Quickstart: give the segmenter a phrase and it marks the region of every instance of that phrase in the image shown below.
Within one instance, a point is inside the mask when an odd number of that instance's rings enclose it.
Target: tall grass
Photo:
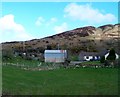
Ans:
[[[19,67],[22,69],[26,69],[27,71],[27,69],[32,70],[42,70],[55,69],[59,68],[59,65],[61,64],[52,63],[48,63],[42,62],[35,60],[27,60],[20,57],[15,57],[11,59],[7,59],[5,62],[4,60],[2,65],[10,65],[14,66]]]

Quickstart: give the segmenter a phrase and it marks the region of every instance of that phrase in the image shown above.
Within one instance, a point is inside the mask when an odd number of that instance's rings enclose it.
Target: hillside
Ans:
[[[28,51],[33,50],[38,52],[47,48],[47,47],[53,49],[57,49],[59,43],[59,48],[63,49],[67,49],[74,53],[77,53],[83,50],[84,51],[92,51],[99,52],[103,50],[110,49],[108,48],[114,47],[116,50],[117,51],[120,49],[118,45],[120,43],[119,39],[120,40],[119,32],[118,28],[120,27],[120,24],[114,24],[116,25],[109,24],[108,25],[104,25],[96,28],[97,27],[89,26],[83,27],[74,29],[69,31],[64,32],[51,36],[40,39],[34,39],[29,41],[21,42],[10,42],[2,43],[3,50],[4,49],[13,49],[19,51]]]

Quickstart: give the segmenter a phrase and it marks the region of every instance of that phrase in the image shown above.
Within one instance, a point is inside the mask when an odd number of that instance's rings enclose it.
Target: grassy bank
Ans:
[[[118,94],[118,70],[115,68],[96,68],[98,69],[92,68],[82,68],[72,69],[74,68],[68,69],[61,69],[49,71],[26,71],[21,69],[17,67],[11,66],[3,66],[3,89],[3,93],[7,94],[28,95],[114,95]]]

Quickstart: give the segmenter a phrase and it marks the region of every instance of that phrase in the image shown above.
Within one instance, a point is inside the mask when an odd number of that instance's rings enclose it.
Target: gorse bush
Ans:
[[[107,58],[107,60],[111,60],[112,61],[116,59],[115,50],[112,48],[109,52],[109,54]]]
[[[101,56],[100,61],[102,63],[106,62],[105,61],[105,56]]]

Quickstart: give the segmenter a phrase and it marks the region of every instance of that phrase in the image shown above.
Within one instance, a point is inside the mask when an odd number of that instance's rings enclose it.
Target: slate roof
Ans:
[[[87,52],[81,51],[83,52],[80,52],[79,56],[99,56],[99,53],[95,52]]]

